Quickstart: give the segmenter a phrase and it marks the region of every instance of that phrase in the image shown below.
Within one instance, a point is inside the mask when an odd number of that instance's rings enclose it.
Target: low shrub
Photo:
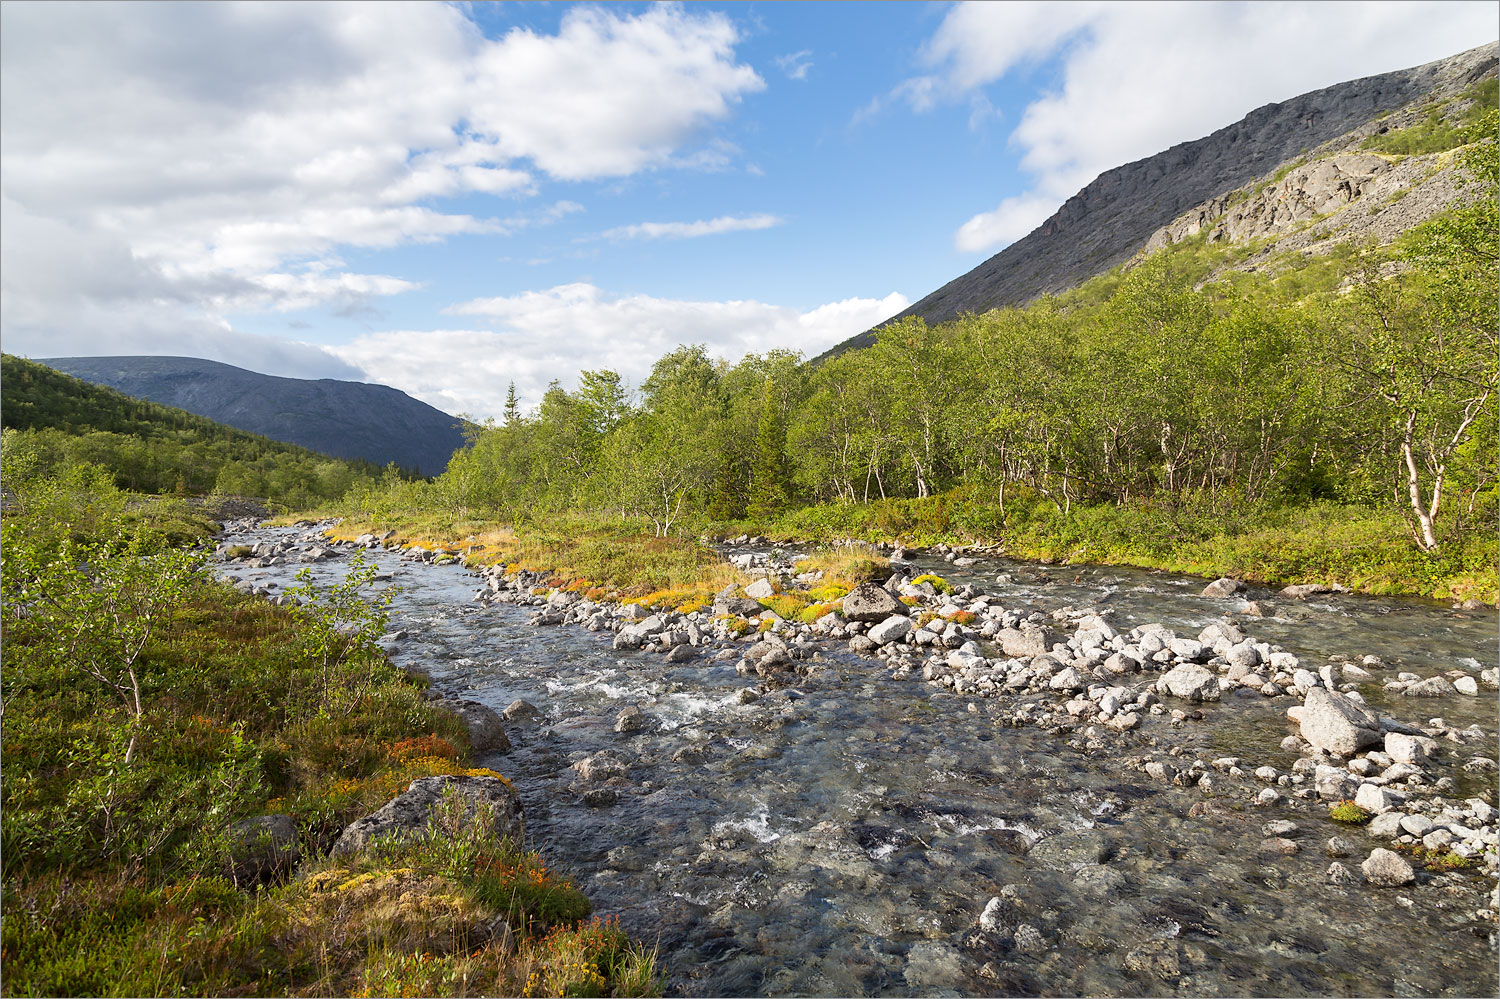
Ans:
[[[1362,824],[1370,821],[1372,817],[1370,812],[1350,800],[1343,800],[1329,806],[1329,812],[1330,818],[1335,821],[1348,824]]]

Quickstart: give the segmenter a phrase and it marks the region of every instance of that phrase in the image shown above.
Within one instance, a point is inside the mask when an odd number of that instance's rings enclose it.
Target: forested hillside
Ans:
[[[1323,511],[1305,530],[1318,552],[1265,563],[1264,576],[1359,572],[1398,560],[1402,581],[1369,584],[1442,591],[1432,580],[1469,575],[1493,580],[1496,519],[1496,172],[1493,111],[1458,155],[1488,195],[1439,215],[1390,246],[1341,247],[1327,254],[1285,253],[1250,274],[1223,270],[1228,257],[1255,250],[1185,239],[1127,272],[1114,271],[1064,296],[933,326],[912,318],[884,327],[875,346],[811,367],[785,351],[716,364],[701,347],[683,347],[661,358],[635,398],[610,371],[584,372],[578,392],[552,389],[535,415],[488,426],[432,486],[356,492],[350,504],[364,511],[418,507],[517,515],[577,508],[647,517],[662,534],[684,519],[814,534],[821,527],[855,533],[949,532],[1005,539],[1032,553],[1181,565],[1181,551],[1239,531],[1266,548],[1285,543],[1288,511]],[[1364,525],[1341,539],[1323,536],[1352,524]]]
[[[0,362],[4,391],[0,399],[0,421],[4,430],[5,470],[8,476],[55,475],[70,466],[89,463],[106,469],[119,488],[145,493],[205,494],[210,492],[271,498],[295,506],[337,498],[358,482],[374,482],[383,471],[367,462],[341,460],[231,428],[191,413],[139,399],[61,373],[40,364],[5,354]]]
[[[332,379],[310,379],[273,376],[202,358],[163,356],[43,357],[42,363],[76,377],[144,399],[187,411],[235,428],[339,458],[369,462],[382,467],[391,462],[429,476],[442,472],[452,452],[464,444],[462,421],[389,386]]]

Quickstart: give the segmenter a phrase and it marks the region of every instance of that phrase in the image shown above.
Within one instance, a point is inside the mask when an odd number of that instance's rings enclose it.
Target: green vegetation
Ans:
[[[1369,822],[1372,817],[1371,813],[1362,807],[1349,800],[1343,800],[1331,805],[1329,809],[1330,818],[1334,821],[1349,824],[1363,824]]]
[[[1398,155],[1419,155],[1443,152],[1476,141],[1476,133],[1482,136],[1487,117],[1497,108],[1497,78],[1492,76],[1475,84],[1455,99],[1432,106],[1424,119],[1406,127],[1371,135],[1363,144],[1366,149]],[[1493,134],[1493,125],[1489,125],[1489,133]]]
[[[490,835],[484,822],[460,823],[450,806],[420,838],[331,862],[322,856],[347,823],[379,807],[418,777],[453,773],[504,778],[470,766],[463,724],[424,700],[421,682],[392,667],[371,639],[385,626],[382,605],[361,599],[370,573],[358,564],[344,583],[326,592],[301,586],[302,607],[281,609],[208,581],[199,556],[171,544],[156,516],[128,517],[130,503],[97,468],[92,477],[22,482],[0,528],[0,695],[6,708],[0,763],[0,877],[6,914],[0,936],[7,994],[632,995],[658,991],[652,962],[612,924],[590,919],[589,901],[535,856]],[[232,828],[239,820],[262,815],[290,816],[306,863],[296,870],[247,868]]]
[[[0,356],[0,378],[5,386],[0,408],[8,475],[56,477],[75,465],[92,464],[107,470],[119,488],[147,494],[201,495],[208,493],[257,496],[300,507],[339,497],[358,482],[378,482],[382,471],[368,462],[336,459],[222,425],[184,411],[129,397],[109,388],[93,385],[22,358]],[[412,477],[398,470],[391,475]]]
[[[1021,557],[1121,563],[1283,582],[1341,582],[1369,591],[1496,599],[1495,142],[1471,141],[1457,156],[1490,195],[1440,215],[1390,247],[1338,247],[1326,255],[1281,257],[1253,273],[1220,273],[1243,249],[1191,239],[1059,297],[930,327],[912,318],[881,329],[875,345],[810,368],[786,351],[750,356],[733,366],[713,361],[702,347],[682,347],[660,359],[636,399],[612,372],[586,372],[576,393],[552,386],[536,414],[485,426],[434,483],[360,483],[335,508],[364,525],[442,523],[451,542],[499,522],[512,525],[514,545],[539,544],[536,565],[640,595],[648,574],[658,590],[704,589],[675,548],[610,560],[644,524],[652,534],[764,534],[788,540],[994,541]]]

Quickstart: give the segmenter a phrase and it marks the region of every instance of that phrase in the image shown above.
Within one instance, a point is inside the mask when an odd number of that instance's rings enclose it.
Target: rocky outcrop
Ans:
[[[508,782],[494,777],[459,776],[435,776],[415,779],[406,791],[375,812],[358,820],[346,827],[331,851],[336,856],[357,852],[376,840],[388,836],[403,837],[421,833],[449,792],[460,798],[465,823],[477,821],[482,813],[488,813],[491,828],[496,835],[521,843],[524,837],[524,823],[520,798]]]

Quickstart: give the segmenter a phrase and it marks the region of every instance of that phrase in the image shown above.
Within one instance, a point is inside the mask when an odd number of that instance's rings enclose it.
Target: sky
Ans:
[[[1102,171],[1210,133],[1262,105],[1340,82],[1435,60],[1496,39],[1494,3],[736,3],[648,4],[0,3],[0,347],[23,356],[170,354],[210,358],[271,374],[387,383],[454,415],[497,417],[511,381],[529,408],[554,380],[571,389],[580,370],[611,368],[638,386],[657,357],[685,343],[730,361],[780,347],[811,356],[886,319],[1027,233]]]

